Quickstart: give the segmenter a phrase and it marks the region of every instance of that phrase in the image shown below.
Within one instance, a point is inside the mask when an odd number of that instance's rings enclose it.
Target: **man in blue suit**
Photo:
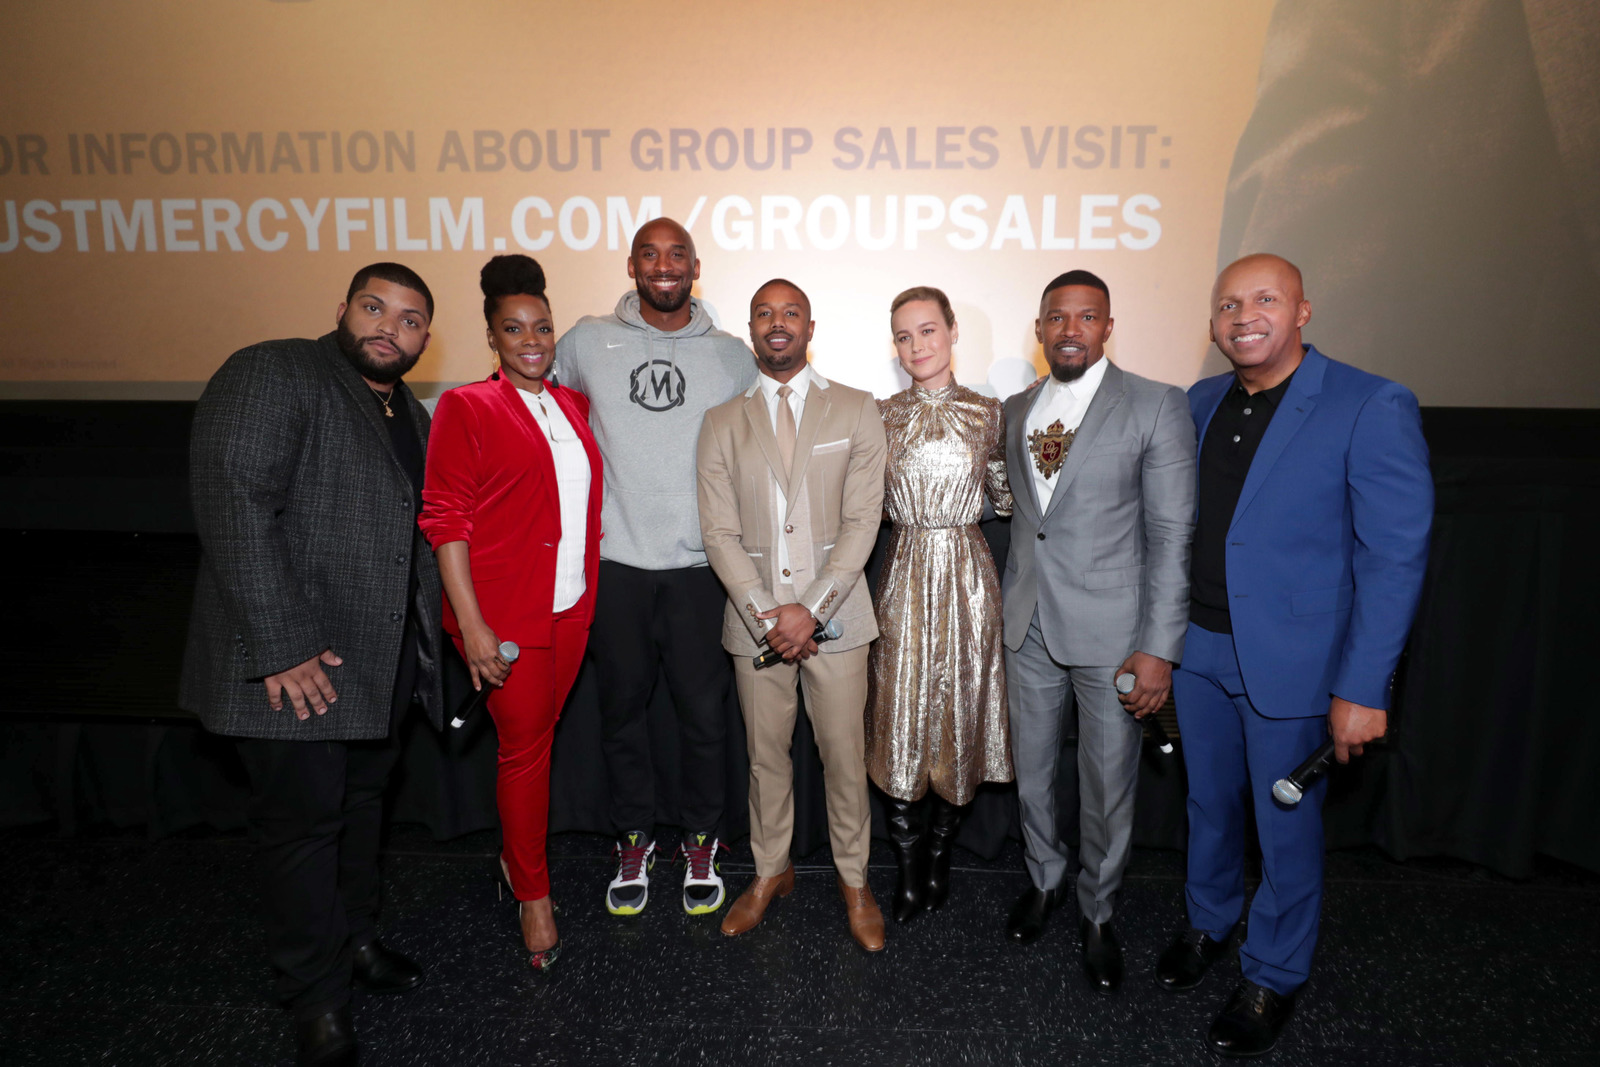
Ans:
[[[1172,992],[1193,988],[1222,953],[1243,911],[1247,805],[1253,807],[1264,866],[1240,950],[1243,979],[1211,1026],[1207,1041],[1221,1055],[1252,1056],[1272,1049],[1308,974],[1319,922],[1323,869],[1322,782],[1295,808],[1274,801],[1270,787],[1332,734],[1340,763],[1386,733],[1391,679],[1420,599],[1433,507],[1432,483],[1416,398],[1403,386],[1328,358],[1300,339],[1311,312],[1297,267],[1274,255],[1253,255],[1233,263],[1220,274],[1212,294],[1211,335],[1234,371],[1198,382],[1188,392],[1199,443],[1197,527],[1192,549],[1190,623],[1173,684],[1189,782],[1188,927],[1158,960],[1157,981]]]

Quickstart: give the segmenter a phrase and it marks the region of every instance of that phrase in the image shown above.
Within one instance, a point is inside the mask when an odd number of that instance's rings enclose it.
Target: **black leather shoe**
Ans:
[[[925,906],[930,911],[940,909],[948,898],[951,863],[955,839],[961,824],[963,809],[951,804],[935,793],[932,800],[933,810],[928,836],[928,873]]]
[[[353,1067],[357,1062],[357,1045],[349,1008],[345,1007],[296,1023],[297,1052],[296,1067]]]
[[[927,839],[924,833],[923,801],[905,801],[886,795],[885,804],[889,842],[897,863],[897,876],[891,912],[896,923],[907,923],[924,909],[927,878]]]
[[[375,940],[352,953],[352,973],[355,985],[369,993],[381,994],[410,992],[422,984],[425,976],[422,968],[409,958],[384,946]]]
[[[1163,988],[1171,992],[1182,992],[1196,987],[1212,964],[1225,954],[1228,939],[1216,940],[1202,930],[1189,928],[1175,938],[1159,958],[1156,969],[1156,982]]]
[[[1283,995],[1244,979],[1234,991],[1223,1010],[1213,1021],[1208,1034],[1208,1043],[1212,1050],[1224,1056],[1242,1058],[1262,1056],[1274,1047],[1281,1031],[1292,1014],[1295,1003],[1294,995]]]
[[[1013,906],[1008,916],[1006,937],[1012,942],[1018,944],[1028,944],[1038,939],[1043,934],[1050,912],[1066,897],[1063,886],[1050,890],[1041,890],[1031,884]]]
[[[1094,923],[1083,917],[1080,921],[1083,971],[1092,990],[1105,994],[1113,993],[1120,986],[1124,973],[1124,962],[1122,949],[1109,920],[1104,923]]]

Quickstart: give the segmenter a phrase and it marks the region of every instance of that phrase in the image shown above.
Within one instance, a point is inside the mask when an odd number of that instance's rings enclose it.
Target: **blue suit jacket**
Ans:
[[[1227,534],[1226,579],[1236,649],[1247,693],[1257,710],[1272,719],[1326,715],[1332,695],[1378,709],[1389,706],[1390,681],[1416,611],[1423,580],[1433,511],[1433,486],[1417,400],[1406,387],[1331,359],[1310,346],[1254,456]],[[1198,381],[1188,393],[1200,448],[1210,421],[1235,376],[1229,373]]]

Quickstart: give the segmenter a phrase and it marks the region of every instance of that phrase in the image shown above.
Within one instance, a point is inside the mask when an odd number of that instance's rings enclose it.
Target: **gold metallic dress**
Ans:
[[[889,441],[884,510],[894,527],[875,599],[880,637],[871,647],[866,722],[866,764],[871,779],[888,795],[907,801],[920,798],[929,786],[950,804],[965,805],[983,781],[1008,782],[1014,778],[1009,745],[999,584],[990,551],[978,527],[986,492],[999,515],[1010,515],[1013,501],[1006,474],[1002,408],[1000,402],[956,384],[932,392],[915,386],[878,403]]]

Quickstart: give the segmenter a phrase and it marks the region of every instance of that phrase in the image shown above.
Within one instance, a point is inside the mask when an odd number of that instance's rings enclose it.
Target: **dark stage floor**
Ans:
[[[891,930],[888,950],[869,958],[851,943],[825,854],[810,858],[793,896],[775,903],[763,927],[735,941],[717,934],[718,916],[690,919],[678,908],[671,881],[640,920],[613,920],[600,903],[610,873],[602,837],[566,834],[552,841],[553,876],[569,953],[548,978],[531,976],[520,953],[512,906],[497,901],[494,833],[437,844],[416,828],[395,828],[386,853],[385,939],[429,966],[428,984],[411,996],[355,1000],[365,1064],[1180,1064],[1212,1062],[1199,1037],[1238,973],[1230,959],[1189,996],[1167,996],[1150,979],[1154,960],[1180,916],[1182,856],[1151,851],[1136,854],[1118,917],[1131,975],[1120,995],[1105,1000],[1088,992],[1078,972],[1076,922],[1059,914],[1043,941],[1019,950],[1002,940],[1002,915],[1023,884],[1016,847],[992,864],[960,851],[954,893],[946,911]],[[293,1053],[284,1016],[270,1004],[248,843],[241,835],[187,836],[151,843],[132,833],[61,840],[42,831],[0,831],[6,871],[0,938],[0,1062],[8,1064],[287,1064]],[[1512,882],[1454,862],[1392,863],[1371,852],[1330,855],[1320,960],[1274,1061],[1286,1064],[1593,1064],[1600,1061],[1600,877],[1552,864],[1529,882]],[[893,885],[889,856],[877,845],[871,879],[880,901]],[[736,852],[728,868],[733,892],[749,878],[748,853]]]

